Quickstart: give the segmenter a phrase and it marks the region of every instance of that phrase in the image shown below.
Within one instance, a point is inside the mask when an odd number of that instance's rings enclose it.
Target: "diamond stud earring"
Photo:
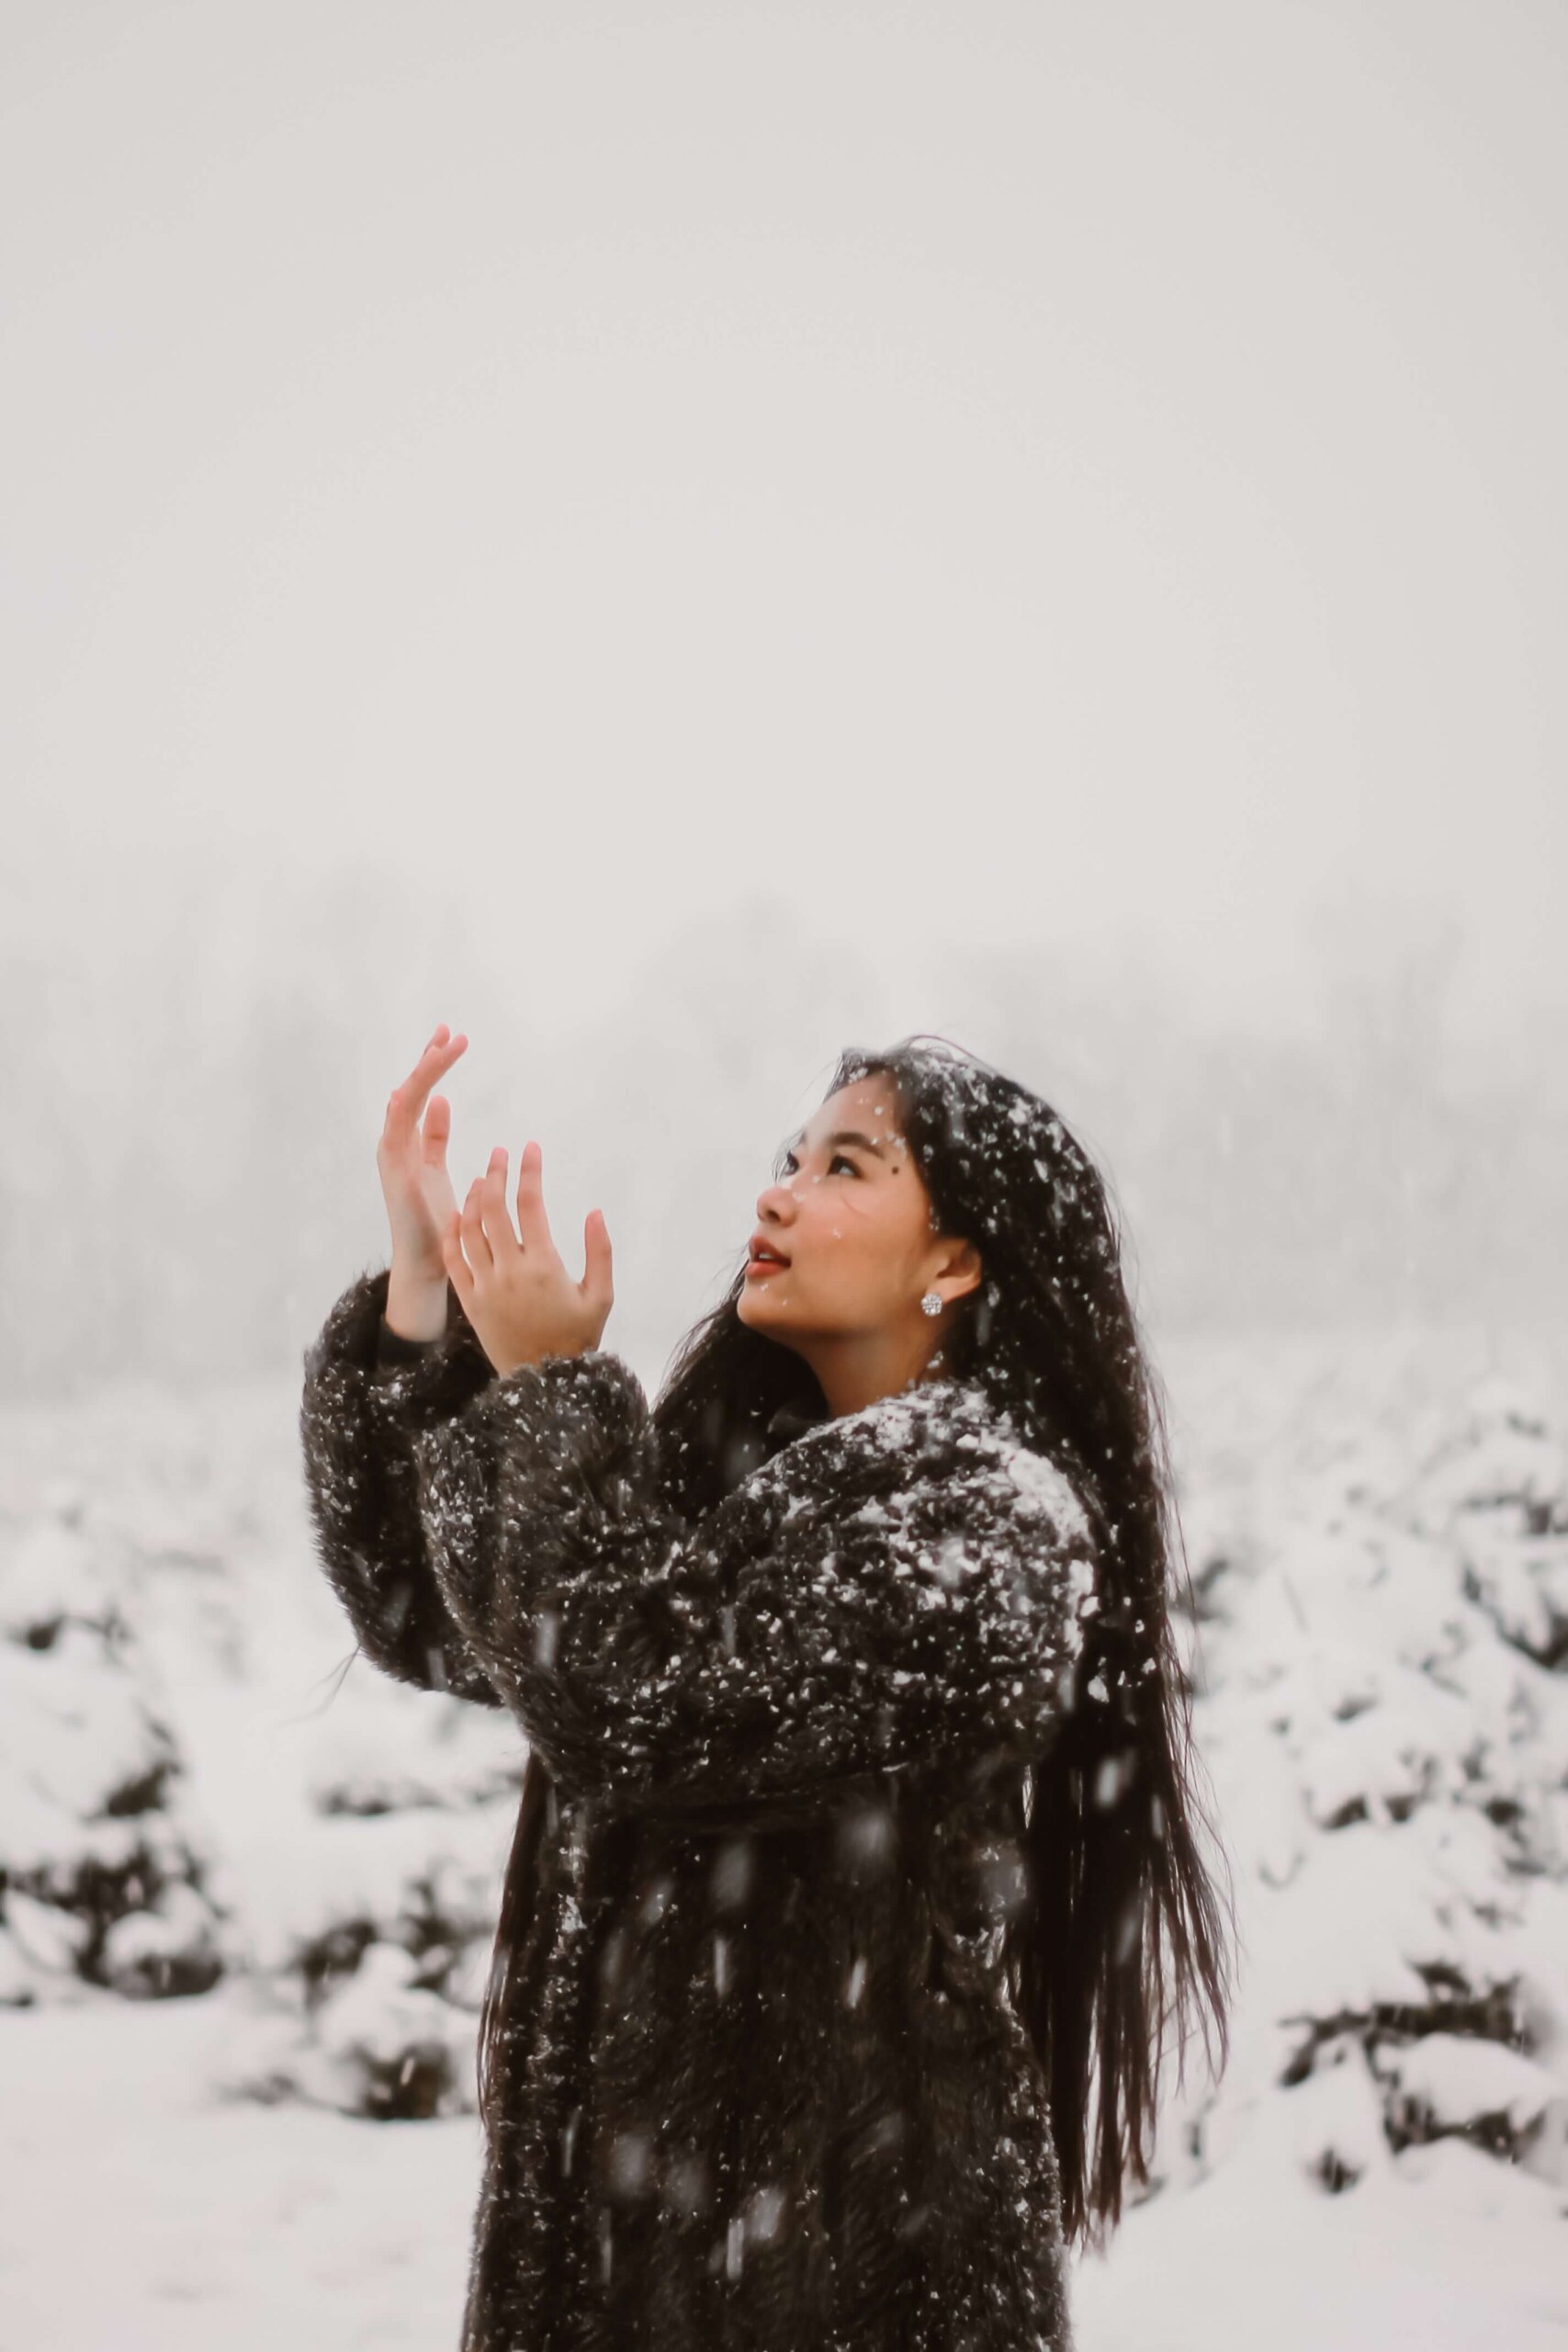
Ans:
[[[930,1316],[939,1315],[942,1311],[943,1302],[940,1295],[933,1291],[930,1291],[923,1295],[920,1303],[923,1311]]]

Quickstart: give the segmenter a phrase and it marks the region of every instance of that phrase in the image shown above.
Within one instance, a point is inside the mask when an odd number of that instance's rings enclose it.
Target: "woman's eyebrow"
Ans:
[[[886,1158],[881,1147],[858,1130],[839,1130],[823,1139],[827,1147],[849,1144],[859,1147],[882,1159]],[[786,1149],[793,1151],[806,1140],[805,1129],[796,1134],[785,1146]]]

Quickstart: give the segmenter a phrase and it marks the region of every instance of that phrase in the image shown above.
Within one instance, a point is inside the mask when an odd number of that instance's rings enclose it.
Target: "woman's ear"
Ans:
[[[945,1279],[962,1276],[961,1287],[951,1295],[948,1303],[951,1306],[977,1288],[983,1277],[983,1263],[977,1250],[972,1242],[964,1239],[949,1245],[934,1271],[936,1276]]]

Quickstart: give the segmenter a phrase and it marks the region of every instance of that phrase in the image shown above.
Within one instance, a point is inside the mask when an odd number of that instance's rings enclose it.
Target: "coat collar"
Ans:
[[[763,1429],[764,1458],[770,1460],[792,1442],[812,1430],[835,1427],[846,1441],[874,1423],[888,1419],[903,1407],[939,1414],[957,1403],[973,1412],[976,1408],[988,1415],[991,1407],[980,1385],[949,1377],[918,1384],[912,1388],[876,1400],[855,1412],[835,1417],[825,1408],[786,1400],[776,1408]]]

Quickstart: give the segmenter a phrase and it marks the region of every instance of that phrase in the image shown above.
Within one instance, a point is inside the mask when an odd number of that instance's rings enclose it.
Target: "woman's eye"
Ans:
[[[829,1162],[829,1173],[833,1167],[840,1163],[849,1169],[850,1172],[859,1177],[861,1172],[857,1165],[842,1152],[836,1152]],[[791,1152],[784,1154],[784,1162],[782,1174],[793,1172],[795,1163],[795,1156]]]

